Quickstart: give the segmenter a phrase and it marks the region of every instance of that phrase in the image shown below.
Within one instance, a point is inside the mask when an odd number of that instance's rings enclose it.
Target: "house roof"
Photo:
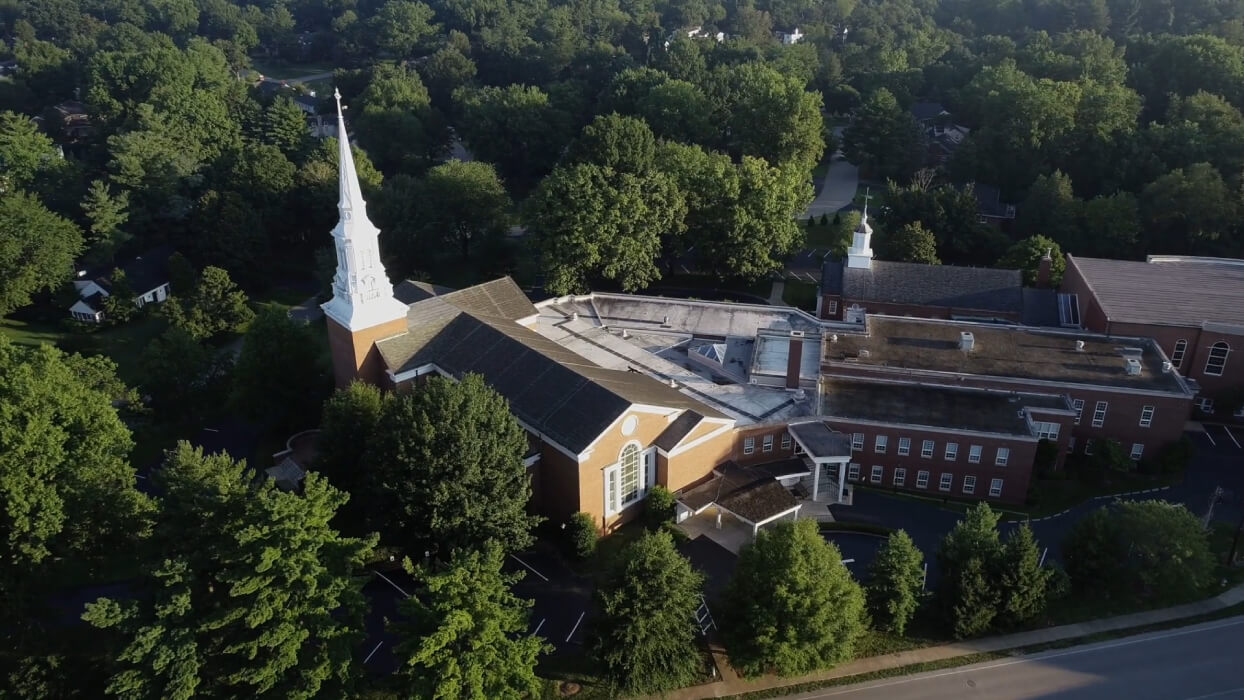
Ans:
[[[704,483],[683,492],[677,499],[696,513],[714,503],[741,518],[752,523],[759,523],[792,510],[800,505],[798,500],[785,488],[780,485],[768,471],[755,467],[742,467],[731,461],[715,469],[712,477]]]
[[[848,268],[842,260],[830,260],[823,266],[823,287],[828,293],[841,295],[844,299],[918,305],[951,307],[989,311],[1019,313],[1023,311],[1022,272],[1013,270],[872,260],[870,268]]]
[[[399,301],[408,306],[422,300],[437,296],[441,296],[456,291],[451,288],[418,281],[406,280],[394,286],[394,295]]]
[[[1066,255],[1068,267],[1077,268],[1096,298],[1108,320],[1114,322],[1200,327],[1205,321],[1244,326],[1244,260],[1201,258],[1185,256],[1150,256],[1147,262],[1086,258]]]
[[[174,251],[171,245],[164,245],[144,252],[130,261],[121,266],[125,273],[128,283],[137,295],[142,295],[163,285],[169,283],[168,266],[168,261]]]
[[[994,185],[975,183],[972,187],[978,203],[978,212],[984,216],[996,218],[1015,218],[1014,204],[1002,201],[1000,188]]]
[[[923,122],[937,117],[943,114],[947,113],[941,102],[917,102],[912,105],[910,112],[917,120]]]
[[[1164,356],[1151,339],[1109,336],[1016,326],[868,315],[866,319],[866,333],[841,333],[837,342],[826,344],[824,359],[828,362],[846,362],[866,366],[1103,386],[1188,394],[1192,391],[1175,372],[1163,372]],[[1140,374],[1128,374],[1124,349],[1137,349],[1141,368]],[[960,349],[961,335],[964,331],[973,334],[973,348],[969,353]],[[1076,350],[1076,340],[1085,343],[1082,350]]]
[[[456,377],[475,372],[509,401],[514,416],[561,446],[576,453],[585,449],[634,403],[694,411],[705,416],[725,418],[723,414],[644,374],[603,368],[517,322],[538,312],[510,277],[420,301],[408,307],[408,332],[376,343],[388,368],[397,374],[429,363]]]
[[[822,383],[821,412],[825,417],[949,429],[962,429],[1007,435],[1030,436],[1031,432],[1026,419],[1020,412],[1025,407],[1053,410],[1072,410],[1065,396],[875,381],[834,378],[828,378]]]

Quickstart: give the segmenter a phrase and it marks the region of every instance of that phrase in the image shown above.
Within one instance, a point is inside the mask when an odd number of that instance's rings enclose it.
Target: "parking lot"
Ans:
[[[1204,431],[1199,433],[1195,431],[1189,433],[1197,445],[1199,454],[1206,450],[1211,454],[1244,455],[1244,429],[1238,426],[1232,427],[1224,425],[1203,425]]]

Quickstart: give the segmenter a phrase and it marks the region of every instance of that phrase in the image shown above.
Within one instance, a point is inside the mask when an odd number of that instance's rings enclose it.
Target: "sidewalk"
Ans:
[[[770,675],[753,679],[741,679],[729,665],[724,651],[717,644],[711,645],[714,659],[724,678],[713,683],[683,689],[661,696],[669,700],[699,700],[703,698],[715,698],[805,683],[827,680],[981,653],[1002,651],[1172,621],[1210,613],[1244,602],[1244,584],[1230,589],[1213,598],[1179,606],[1001,636],[991,637],[858,659],[834,668],[799,677],[785,678]]]

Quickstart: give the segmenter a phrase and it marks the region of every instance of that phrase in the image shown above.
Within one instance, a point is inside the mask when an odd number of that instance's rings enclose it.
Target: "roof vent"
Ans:
[[[870,351],[867,349],[859,349],[857,356],[860,358],[868,358],[870,355]]]
[[[621,336],[623,339],[627,339],[630,337],[628,329],[623,328],[621,332]]]
[[[971,352],[974,348],[974,335],[970,332],[965,331],[960,333],[959,350],[966,352]]]
[[[1163,373],[1170,373],[1173,369],[1173,363],[1169,361],[1164,361],[1162,364],[1162,369]]]
[[[1083,352],[1085,347],[1085,342],[1082,340],[1076,340],[1075,343],[1075,348],[1077,352]]]
[[[838,335],[836,334],[831,334],[830,339],[831,342],[834,343],[838,342]]]
[[[668,325],[669,323],[669,316],[664,314],[662,322],[662,325]]]
[[[801,338],[805,336],[804,331],[798,330],[791,330],[789,334],[791,338]]]
[[[1140,375],[1142,370],[1142,365],[1138,359],[1129,357],[1126,361],[1126,370],[1128,375]]]
[[[669,381],[669,386],[672,388],[677,388],[677,383],[672,377]]]

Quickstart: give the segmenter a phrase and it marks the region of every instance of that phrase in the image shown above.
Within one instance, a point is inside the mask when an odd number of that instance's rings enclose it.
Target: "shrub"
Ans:
[[[672,520],[675,514],[676,502],[674,494],[664,486],[656,485],[650,491],[645,501],[645,519],[648,529],[654,530],[659,529],[664,522]]]
[[[578,512],[572,516],[566,529],[568,546],[572,554],[581,559],[585,559],[589,557],[595,552],[599,537],[593,516],[583,512]]]
[[[1193,446],[1191,440],[1185,435],[1175,442],[1169,444],[1159,450],[1151,460],[1142,461],[1140,465],[1140,472],[1148,474],[1174,474],[1184,471],[1190,462],[1193,452]]]

